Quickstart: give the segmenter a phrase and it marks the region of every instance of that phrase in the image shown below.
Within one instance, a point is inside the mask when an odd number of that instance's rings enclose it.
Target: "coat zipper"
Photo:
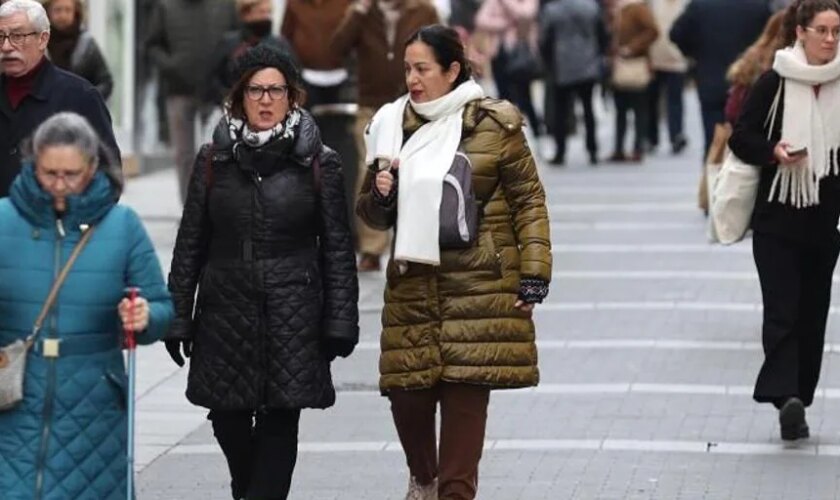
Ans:
[[[258,223],[256,212],[257,198],[261,196],[262,192],[262,178],[257,171],[252,171],[252,179],[256,189],[252,197],[252,208],[251,212],[252,216],[252,265],[256,270],[258,283],[256,283],[259,297],[259,303],[257,319],[258,350],[260,358],[259,363],[258,397],[257,406],[259,408],[266,406],[267,388],[267,379],[266,375],[267,369],[267,334],[265,326],[267,314],[267,303],[265,291],[263,289],[262,271],[256,258],[256,249],[253,245],[253,237],[256,232],[255,230]]]
[[[47,369],[47,379],[42,418],[42,432],[36,471],[35,500],[41,500],[43,493],[43,486],[47,455],[49,444],[49,437],[52,423],[56,378],[56,357],[44,358],[48,364]],[[58,276],[61,259],[61,246],[66,235],[61,218],[56,220],[56,224],[58,235],[55,246],[54,259],[54,281]],[[57,322],[58,308],[54,307],[50,318],[52,336],[55,337],[57,333]]]

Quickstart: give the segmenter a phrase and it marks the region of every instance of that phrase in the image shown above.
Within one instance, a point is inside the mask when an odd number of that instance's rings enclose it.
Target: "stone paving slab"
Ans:
[[[482,464],[480,487],[482,500],[624,500],[628,499],[673,500],[677,499],[696,500],[826,500],[835,498],[838,487],[838,460],[834,458],[815,459],[807,456],[739,456],[667,453],[583,451],[566,450],[561,452],[515,451],[486,452]],[[399,499],[404,495],[406,480],[401,453],[339,453],[333,454],[301,453],[290,500],[328,500]],[[220,455],[179,456],[168,455],[151,466],[142,476],[140,498],[152,500],[190,499],[199,488],[204,499],[228,499],[226,467]],[[193,471],[188,477],[177,472],[185,470]]]

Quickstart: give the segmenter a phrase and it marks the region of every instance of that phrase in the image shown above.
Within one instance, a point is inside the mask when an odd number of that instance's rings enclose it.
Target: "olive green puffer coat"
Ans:
[[[477,245],[468,249],[442,251],[440,267],[411,263],[404,274],[399,273],[393,261],[388,264],[382,323],[380,370],[380,388],[384,394],[393,389],[415,389],[432,387],[441,381],[479,384],[497,388],[514,388],[537,385],[539,378],[534,326],[530,314],[514,309],[521,277],[534,277],[549,281],[551,277],[551,258],[549,224],[544,191],[522,129],[522,117],[516,108],[506,101],[484,99],[471,102],[465,107],[462,146],[472,163],[474,191],[484,206]],[[396,221],[396,202],[384,207],[371,195],[373,173],[369,172],[357,205],[357,212],[372,227],[383,230],[393,227]],[[408,106],[404,123],[406,138],[424,123]]]

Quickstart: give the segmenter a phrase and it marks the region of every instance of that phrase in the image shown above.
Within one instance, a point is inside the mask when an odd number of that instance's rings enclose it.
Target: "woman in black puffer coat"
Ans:
[[[226,103],[226,114],[215,131],[213,144],[203,147],[196,160],[174,253],[169,282],[177,316],[165,341],[171,356],[181,366],[182,354],[191,357],[187,396],[192,403],[209,408],[215,434],[231,467],[233,498],[286,499],[297,454],[297,433],[300,408],[327,408],[336,401],[330,373],[330,360],[350,354],[358,340],[358,287],[339,156],[321,144],[319,131],[310,115],[301,108],[302,93],[299,74],[287,55],[263,46],[246,51],[237,67],[238,79]]]

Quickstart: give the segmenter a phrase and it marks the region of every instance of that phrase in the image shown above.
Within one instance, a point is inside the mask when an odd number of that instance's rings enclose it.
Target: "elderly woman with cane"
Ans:
[[[549,224],[544,191],[522,129],[523,118],[511,103],[485,98],[481,87],[474,81],[457,32],[449,28],[435,25],[422,28],[406,42],[405,71],[409,94],[382,108],[369,126],[367,163],[371,166],[356,209],[372,227],[397,231],[391,259],[388,265],[380,359],[380,389],[390,400],[392,413],[411,475],[406,500],[475,499],[490,390],[534,386],[539,381],[532,309],[546,297],[551,273]],[[440,446],[436,443],[435,413],[439,402],[441,409]]]
[[[0,200],[0,351],[8,356],[10,346],[33,334],[26,346],[22,399],[0,414],[0,495],[5,500],[68,498],[126,499],[127,487],[127,382],[123,356],[123,329],[133,330],[139,344],[149,344],[161,338],[174,314],[154,248],[136,212],[116,202],[122,187],[105,165],[99,165],[100,141],[90,125],[79,114],[59,113],[38,127],[32,139],[33,162],[25,166],[12,185],[10,197]],[[139,287],[144,295],[131,301],[123,297],[125,287]],[[4,355],[0,355],[0,383],[8,383],[2,376]]]

